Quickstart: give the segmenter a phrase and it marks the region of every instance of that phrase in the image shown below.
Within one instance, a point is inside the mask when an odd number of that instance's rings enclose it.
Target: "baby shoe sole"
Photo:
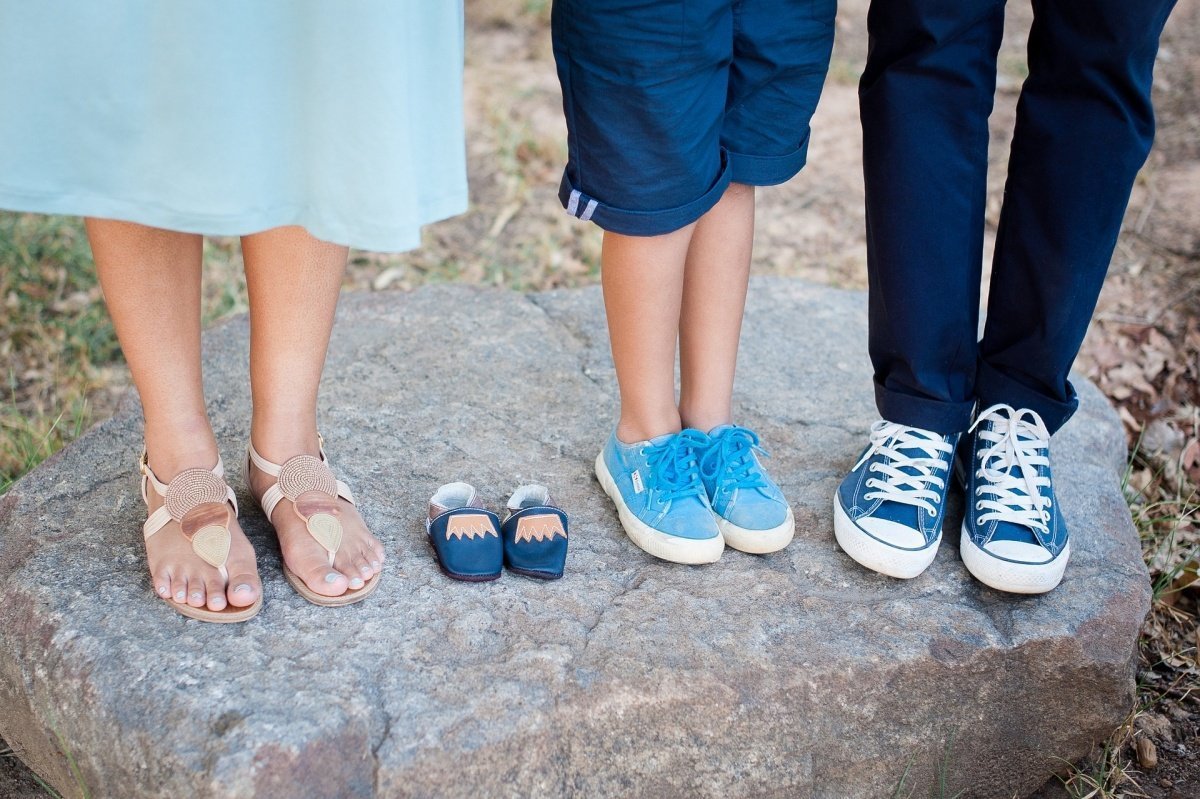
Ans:
[[[758,530],[740,527],[719,516],[715,516],[718,527],[727,546],[748,554],[767,554],[779,551],[787,547],[794,538],[795,524],[793,511],[789,508],[784,522],[773,529]]]
[[[872,537],[856,525],[842,507],[839,497],[834,498],[834,528],[836,540],[843,551],[864,567],[888,576],[901,579],[912,579],[923,573],[934,560],[941,541],[941,536],[926,547],[916,550],[905,550],[890,546]]]
[[[543,580],[547,581],[559,579],[563,577],[564,572],[551,572],[525,569],[509,566],[508,570],[516,574],[535,579]]]
[[[1010,593],[1025,594],[1039,594],[1046,593],[1057,587],[1063,578],[1070,554],[1069,542],[1059,556],[1044,564],[1018,563],[997,558],[974,544],[964,524],[960,540],[960,551],[963,562],[967,569],[976,579],[994,589]]]
[[[619,518],[628,537],[642,550],[653,556],[670,562],[688,565],[700,565],[719,561],[726,543],[720,535],[707,539],[690,539],[667,534],[650,527],[635,516],[625,503],[604,461],[602,452],[595,461],[595,473],[602,487],[617,508]]]

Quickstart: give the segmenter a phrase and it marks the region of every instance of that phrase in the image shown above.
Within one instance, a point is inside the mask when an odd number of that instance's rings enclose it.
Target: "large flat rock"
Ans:
[[[260,514],[243,495],[243,523],[260,554],[267,604],[257,620],[232,628],[184,620],[152,596],[140,542],[143,512],[134,471],[141,443],[136,401],[18,483],[0,502],[0,735],[67,796],[79,794],[65,752],[93,797],[650,796],[866,797],[924,795],[944,771],[948,795],[1009,797],[1032,790],[1121,722],[1131,705],[1135,636],[1148,605],[1148,579],[1118,482],[1125,448],[1116,416],[1093,386],[1081,384],[1081,413],[1054,440],[1058,489],[1075,537],[1072,562],[1061,588],[1040,599],[1004,596],[975,583],[962,568],[953,531],[927,574],[906,583],[867,573],[836,549],[830,499],[873,422],[864,295],[779,279],[754,280],[739,371],[738,418],[762,433],[772,469],[796,509],[797,539],[786,551],[763,558],[730,551],[713,567],[681,567],[654,561],[629,543],[591,474],[591,463],[613,420],[615,388],[598,289],[532,295],[454,287],[344,297],[323,393],[323,425],[332,458],[391,553],[382,588],[369,602],[343,609],[317,609],[294,594],[281,577],[278,550]],[[438,573],[423,534],[424,505],[437,484],[458,479],[472,481],[497,508],[520,481],[545,481],[573,515],[568,577],[550,585],[512,575],[484,586],[452,582]],[[208,402],[234,483],[248,428],[247,321],[239,317],[206,334]]]

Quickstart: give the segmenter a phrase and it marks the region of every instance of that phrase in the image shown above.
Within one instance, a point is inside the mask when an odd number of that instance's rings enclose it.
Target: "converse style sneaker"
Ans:
[[[834,530],[839,546],[857,562],[875,571],[897,578],[914,578],[932,563],[940,543],[945,510],[945,500],[958,434],[946,435],[881,420],[872,425],[869,445],[838,489],[834,503]]]
[[[960,547],[963,562],[972,575],[992,588],[1013,593],[1034,594],[1051,591],[1062,579],[1070,553],[1068,532],[1053,491],[1049,458],[1049,433],[1038,413],[999,404],[982,411],[972,427],[960,463],[960,476],[965,483],[966,505]]]
[[[706,447],[709,438],[700,431],[688,429],[679,433],[661,436],[633,444],[623,444],[613,433],[595,462],[596,475],[601,485],[616,506],[623,528],[634,543],[649,554],[668,561],[685,564],[703,564],[717,561],[723,552],[724,542],[713,515],[700,475],[698,453]]]
[[[758,457],[768,455],[759,446],[759,437],[747,428],[724,424],[710,431],[708,445],[699,458],[701,475],[719,529],[727,545],[743,552],[758,554],[774,552],[785,548],[793,538],[795,526],[793,513],[780,489],[766,474]]]

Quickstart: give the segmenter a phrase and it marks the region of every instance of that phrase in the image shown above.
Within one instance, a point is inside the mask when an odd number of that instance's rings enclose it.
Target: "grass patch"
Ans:
[[[82,224],[79,220],[0,212],[0,300],[5,308],[0,328],[0,357],[4,366],[4,389],[0,407],[0,494],[20,476],[80,434],[91,422],[89,394],[107,383],[105,368],[121,362],[119,346],[102,301]]]
[[[1138,782],[1145,777],[1137,751],[1138,740],[1147,736],[1139,720],[1167,703],[1183,703],[1194,689],[1194,671],[1197,664],[1197,584],[1188,580],[1195,572],[1200,516],[1200,494],[1183,471],[1164,461],[1160,455],[1144,451],[1140,434],[1132,449],[1122,486],[1150,574],[1151,608],[1139,637],[1138,699],[1136,707],[1093,757],[1072,766],[1062,781],[1072,799],[1113,799],[1145,796]]]
[[[111,411],[112,397],[123,386],[123,357],[103,300],[81,219],[0,212],[0,356],[3,384],[0,394],[0,495],[21,476],[66,445]],[[238,239],[218,238],[204,241],[205,274],[202,314],[205,325],[246,309],[246,292]]]
[[[55,730],[56,737],[67,761],[69,769],[83,799],[90,799],[91,795],[83,779],[82,774],[75,760],[67,748],[61,735]],[[51,799],[63,799],[62,795],[48,783],[30,769],[28,773],[30,779]],[[0,748],[0,759],[18,759],[16,752],[10,747]]]

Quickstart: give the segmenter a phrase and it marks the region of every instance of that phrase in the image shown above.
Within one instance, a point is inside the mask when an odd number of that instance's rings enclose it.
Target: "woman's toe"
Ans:
[[[187,604],[192,607],[197,608],[205,607],[206,601],[206,592],[204,578],[197,576],[190,576],[188,580],[187,597]]]
[[[227,605],[224,582],[218,577],[211,577],[205,580],[205,587],[208,609],[217,612],[224,610]]]
[[[172,600],[181,604],[186,603],[187,599],[187,577],[181,574],[177,574],[172,577],[170,588],[170,595]]]
[[[298,568],[289,567],[302,579],[309,589],[320,595],[333,597],[342,595],[349,587],[350,581],[345,574],[327,564],[328,562],[318,557],[311,557],[298,564]]]
[[[171,577],[169,572],[164,572],[153,576],[152,580],[155,593],[162,598],[167,599],[171,599]]]
[[[260,594],[261,590],[257,573],[241,573],[239,574],[232,574],[226,587],[226,594],[228,603],[235,607],[247,607],[253,605]]]
[[[365,553],[360,553],[354,560],[354,564],[360,576],[363,580],[368,580],[374,576],[375,572],[369,561],[369,556]]]

